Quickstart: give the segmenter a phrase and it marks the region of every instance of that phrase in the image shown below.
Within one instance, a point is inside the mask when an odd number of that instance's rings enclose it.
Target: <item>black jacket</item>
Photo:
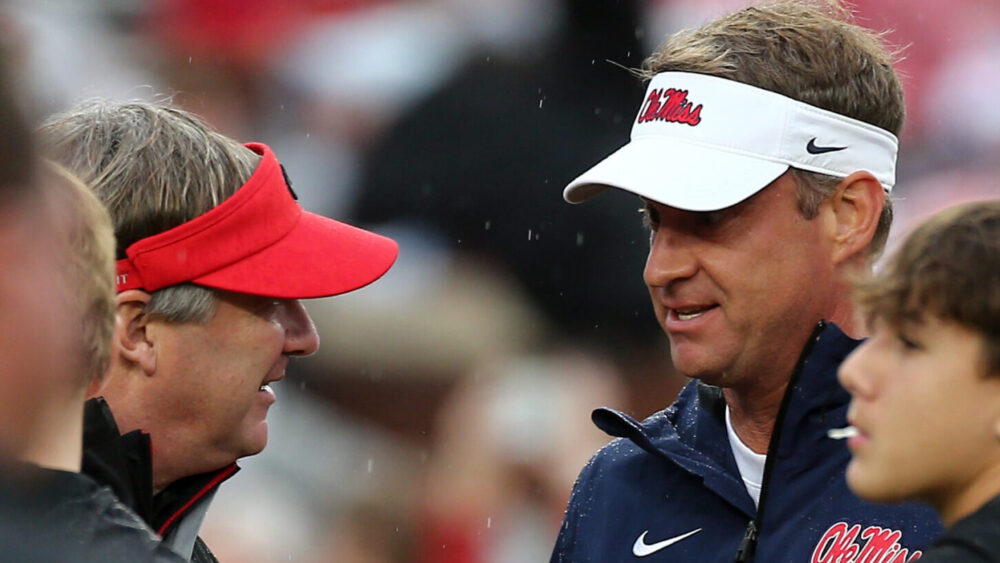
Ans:
[[[920,561],[922,563],[1000,563],[1000,495],[990,501],[974,513],[960,520],[938,538]]]
[[[92,479],[79,473],[40,468],[32,465],[26,465],[13,472],[5,471],[0,494],[0,551],[5,562],[116,563],[182,563],[183,559],[161,543],[160,538],[133,512],[118,500],[108,488],[99,485]]]
[[[52,506],[41,515],[45,528],[54,531],[60,531],[62,538],[76,554],[82,554],[85,561],[178,563],[184,560],[162,543],[160,539],[136,514],[117,499],[108,487],[101,486],[88,476],[78,473],[42,469],[49,483],[45,492],[52,500]]]
[[[150,436],[138,430],[121,436],[109,407],[101,397],[88,401],[85,411],[83,472],[98,482],[111,488],[120,500],[131,508],[176,552],[196,563],[213,563],[218,561],[197,534],[201,520],[219,485],[239,470],[235,463],[214,472],[186,477],[171,484],[157,494],[153,495]]]

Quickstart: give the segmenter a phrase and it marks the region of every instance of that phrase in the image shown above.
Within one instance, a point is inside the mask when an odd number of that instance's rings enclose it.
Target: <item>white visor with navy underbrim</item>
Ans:
[[[669,206],[690,211],[713,211],[735,205],[763,189],[791,167],[842,178],[860,170],[871,173],[888,193],[894,185],[898,140],[894,134],[875,126],[743,83],[712,76],[681,72],[664,72],[653,77],[632,128],[631,141],[570,183],[564,190],[564,198],[571,203],[581,203],[610,188],[621,189]]]

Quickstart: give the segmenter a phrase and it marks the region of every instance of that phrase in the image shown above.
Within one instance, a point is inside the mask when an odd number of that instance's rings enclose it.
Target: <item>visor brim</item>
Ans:
[[[235,263],[191,280],[193,283],[223,290],[284,299],[300,299],[326,297],[350,292],[372,283],[388,271],[398,255],[398,245],[392,239],[319,215],[303,211],[301,218],[289,234],[270,246]]]
[[[564,199],[570,203],[582,203],[611,188],[623,190],[674,208],[691,211],[714,211],[732,206],[750,197],[771,183],[790,168],[787,164],[765,160],[757,157],[666,137],[651,136],[636,138],[568,184],[564,191]]]

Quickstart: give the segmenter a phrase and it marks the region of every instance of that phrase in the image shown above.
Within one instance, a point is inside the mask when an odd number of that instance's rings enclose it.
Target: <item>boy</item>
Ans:
[[[882,274],[859,287],[859,295],[874,336],[857,349],[842,365],[838,377],[853,397],[847,419],[856,431],[847,443],[854,456],[847,469],[847,484],[862,498],[878,501],[921,500],[934,507],[948,529],[921,558],[921,563],[1000,561],[1000,200],[961,205],[935,215],[913,232]]]

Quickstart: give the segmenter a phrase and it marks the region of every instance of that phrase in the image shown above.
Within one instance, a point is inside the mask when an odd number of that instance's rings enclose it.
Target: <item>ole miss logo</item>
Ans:
[[[651,90],[638,119],[639,124],[651,121],[662,121],[687,124],[694,127],[700,123],[701,104],[696,106],[687,100],[688,91],[671,88],[665,89],[655,89]]]
[[[900,531],[878,526],[868,526],[863,529],[859,524],[850,525],[845,522],[838,522],[828,529],[817,544],[809,563],[906,563],[920,559],[922,554],[919,550],[911,551],[901,545],[900,540],[902,535]]]

